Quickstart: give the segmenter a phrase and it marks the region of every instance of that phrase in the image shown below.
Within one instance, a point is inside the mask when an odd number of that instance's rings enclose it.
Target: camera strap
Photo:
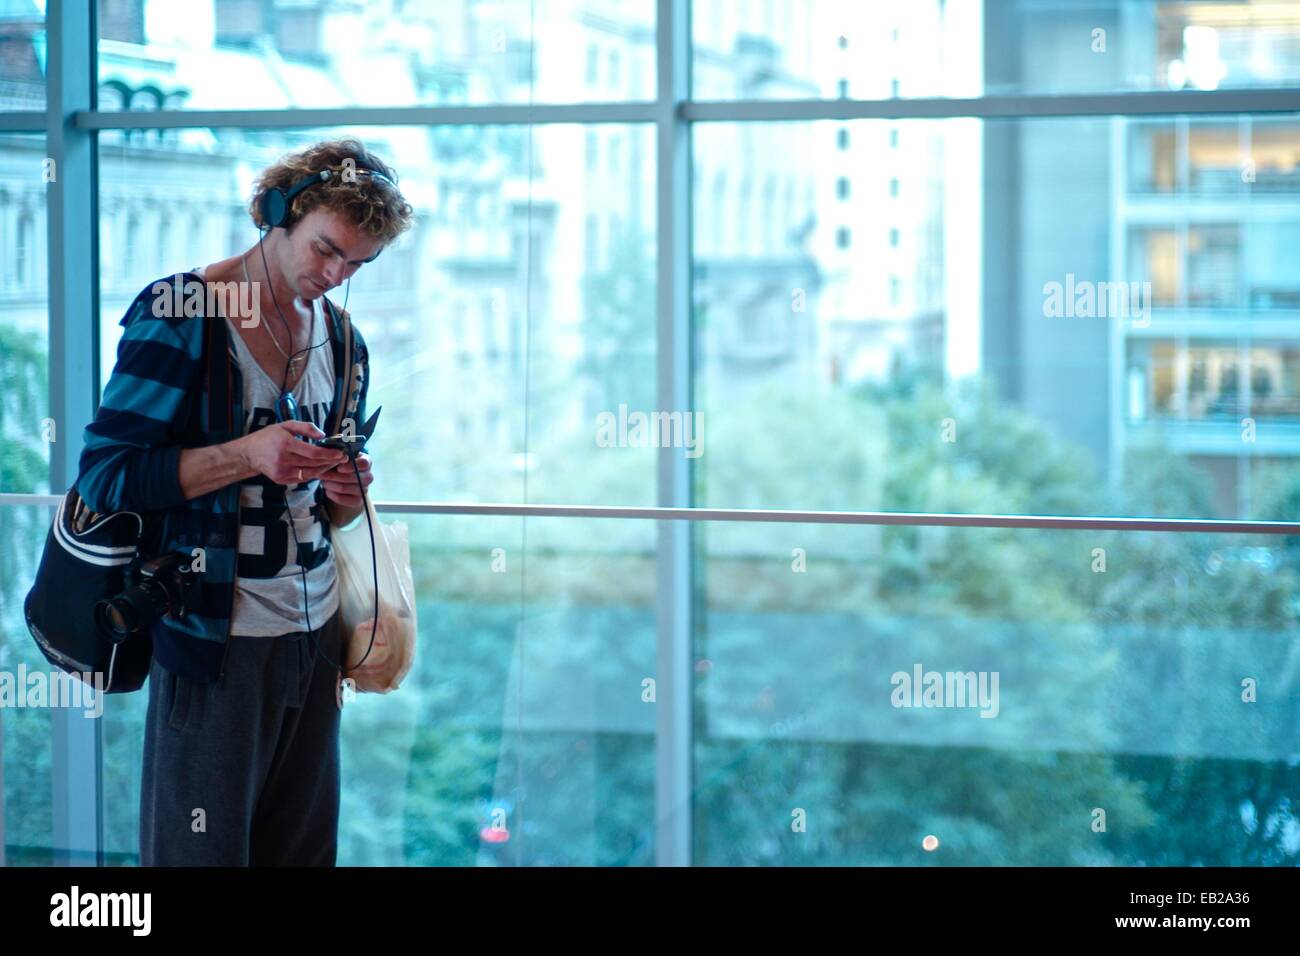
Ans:
[[[356,408],[360,385],[358,378],[360,371],[355,361],[350,317],[346,310],[337,307],[326,297],[322,296],[329,314],[335,334],[330,338],[336,370],[341,366],[344,373],[340,378],[336,390],[332,413],[327,423],[331,426],[325,430],[327,435],[340,434],[342,420]]]

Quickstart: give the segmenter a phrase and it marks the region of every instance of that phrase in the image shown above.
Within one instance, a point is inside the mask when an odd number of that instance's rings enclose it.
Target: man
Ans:
[[[358,455],[356,471],[342,452],[317,446],[341,401],[354,428],[364,422],[369,380],[368,352],[360,332],[352,326],[354,368],[345,368],[341,314],[325,298],[411,225],[413,210],[398,191],[394,172],[353,138],[321,143],[284,158],[260,174],[249,209],[264,237],[243,253],[150,285],[128,308],[115,367],[94,422],[86,430],[77,488],[88,506],[99,513],[134,509],[159,519],[160,553],[183,552],[199,575],[202,600],[183,618],[167,615],[156,622],[143,756],[140,832],[142,865],[334,865],[336,856],[339,795],[340,660],[344,650],[330,528],[349,524],[365,510],[362,492],[374,479],[369,455]],[[176,309],[172,291],[187,284],[211,291],[236,289],[253,306],[251,317],[229,307]],[[210,355],[228,358],[228,375],[203,376]],[[345,394],[350,371],[356,378],[351,395]]]

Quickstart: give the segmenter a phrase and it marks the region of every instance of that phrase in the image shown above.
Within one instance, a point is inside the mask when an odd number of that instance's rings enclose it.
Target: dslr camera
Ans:
[[[95,622],[102,632],[117,643],[134,633],[150,629],[157,619],[167,614],[180,618],[198,607],[201,595],[200,574],[192,570],[189,556],[174,552],[163,556],[146,559],[137,558],[128,565],[126,573],[127,587],[114,597],[99,601],[94,608]]]

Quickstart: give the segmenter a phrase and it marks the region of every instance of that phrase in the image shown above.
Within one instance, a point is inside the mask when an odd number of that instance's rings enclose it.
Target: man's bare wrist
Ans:
[[[259,472],[251,464],[248,453],[247,435],[228,442],[228,446],[235,457],[241,476],[241,480],[255,475]]]
[[[342,530],[349,528],[365,513],[366,509],[364,503],[352,506],[344,505],[327,497],[326,501],[327,511],[331,524]]]
[[[247,436],[217,445],[181,449],[178,461],[178,482],[185,498],[189,500],[252,477],[259,473],[249,461]]]

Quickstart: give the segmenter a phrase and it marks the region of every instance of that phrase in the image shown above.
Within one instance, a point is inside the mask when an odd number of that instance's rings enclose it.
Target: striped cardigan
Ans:
[[[156,622],[152,632],[154,655],[166,669],[200,683],[213,683],[223,674],[234,599],[239,523],[239,482],[187,501],[181,489],[178,472],[181,449],[222,443],[239,438],[244,420],[242,374],[231,354],[226,321],[204,321],[202,296],[182,294],[203,279],[190,272],[162,278],[143,289],[126,309],[116,363],[93,422],[85,430],[76,489],[91,510],[103,513],[122,511],[153,512],[148,543],[160,554],[181,550],[188,558],[196,547],[204,548],[200,606],[180,620],[167,615]],[[328,422],[335,422],[348,378],[344,365],[345,314],[326,299],[335,377],[334,397]],[[357,423],[364,421],[368,382],[368,352],[362,337],[353,324],[353,386],[343,413]],[[316,505],[325,516],[325,539],[331,538],[323,486],[317,485]]]

